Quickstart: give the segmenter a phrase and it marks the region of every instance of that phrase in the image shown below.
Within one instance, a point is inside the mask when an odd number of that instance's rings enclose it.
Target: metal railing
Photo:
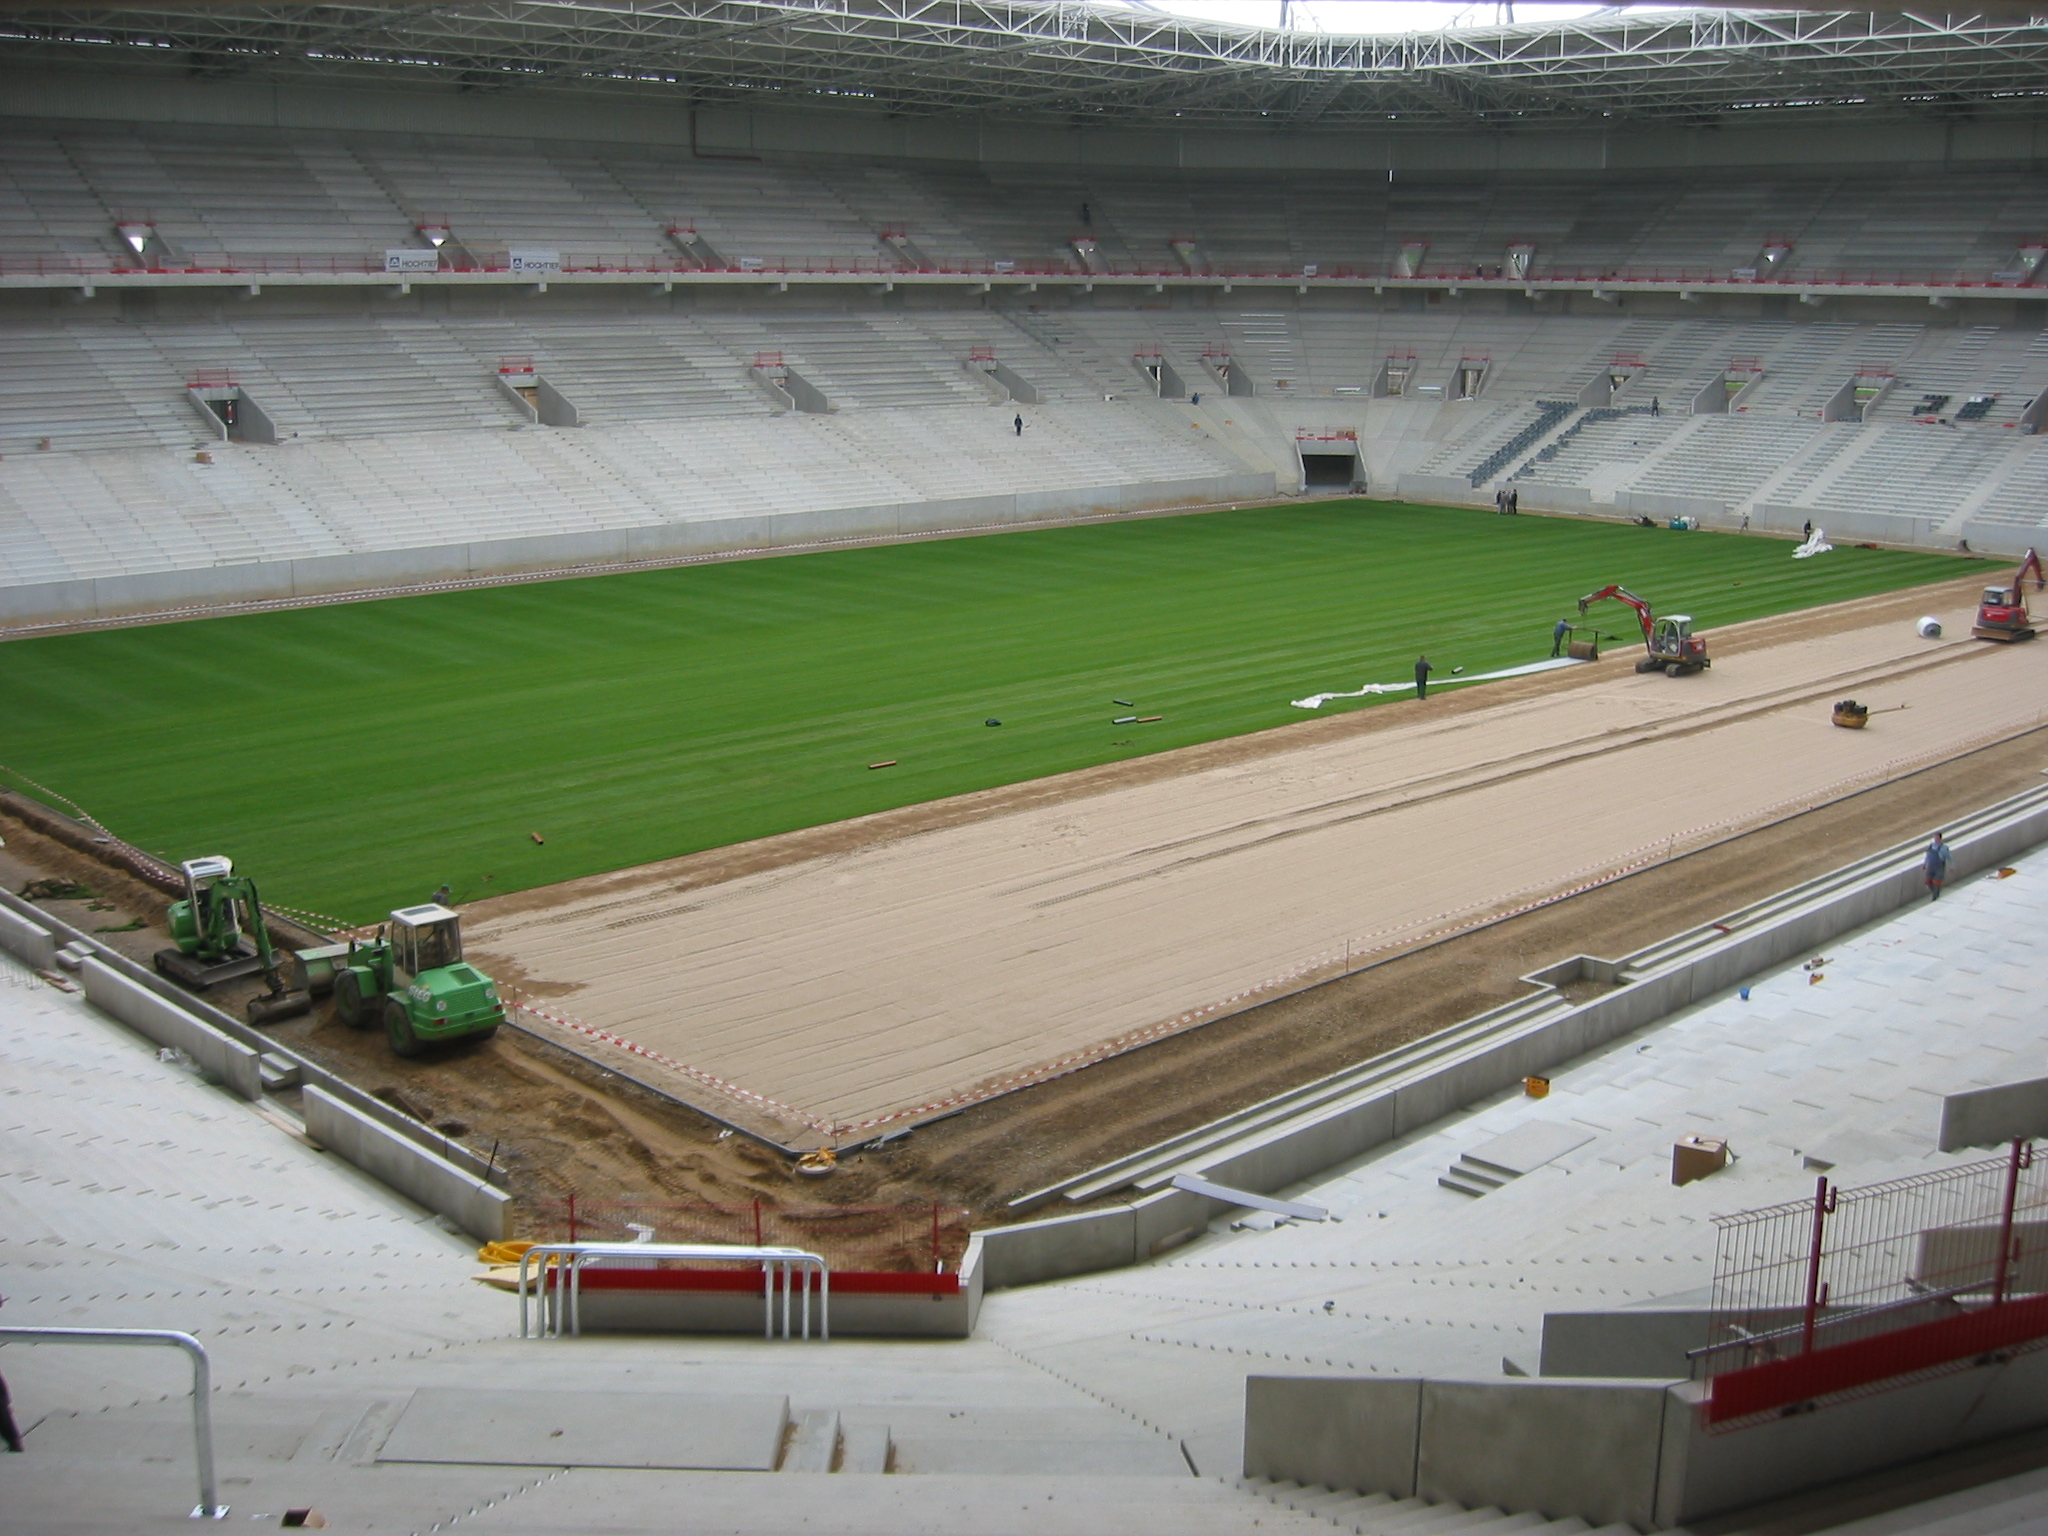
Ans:
[[[2048,1159],[2035,1160],[2031,1142],[2013,1142],[2006,1157],[1965,1164],[1857,1189],[1840,1189],[1821,1176],[1811,1199],[1716,1218],[1718,1249],[1708,1343],[1692,1352],[1696,1375],[1712,1383],[1706,1406],[1709,1423],[1735,1425],[1792,1405],[1883,1389],[1988,1359],[2048,1345]]]
[[[169,1330],[108,1329],[0,1326],[0,1342],[160,1346],[177,1347],[189,1353],[193,1368],[193,1416],[199,1500],[190,1517],[196,1519],[224,1519],[230,1510],[217,1502],[210,1409],[211,1375],[210,1360],[203,1345],[190,1334]]]
[[[520,1338],[581,1336],[581,1277],[585,1267],[610,1259],[759,1263],[764,1289],[764,1339],[777,1337],[777,1299],[780,1294],[780,1337],[792,1338],[792,1292],[801,1293],[801,1338],[811,1338],[810,1300],[815,1276],[821,1340],[829,1341],[829,1267],[822,1256],[795,1248],[724,1245],[625,1242],[617,1243],[556,1243],[535,1245],[522,1253],[519,1266]],[[530,1326],[529,1295],[539,1297]],[[529,1264],[540,1266],[529,1275]]]

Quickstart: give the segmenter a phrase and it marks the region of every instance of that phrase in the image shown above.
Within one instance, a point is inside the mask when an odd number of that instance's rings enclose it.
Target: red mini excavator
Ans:
[[[2029,548],[2011,587],[1986,587],[1972,634],[1977,638],[2008,643],[2034,638],[2035,634],[2025,600],[2025,585],[2030,571],[2039,591],[2044,584],[2042,564],[2035,551]]]
[[[1711,666],[1704,638],[1692,632],[1691,616],[1675,615],[1658,618],[1654,616],[1650,604],[1619,585],[1611,585],[1578,600],[1581,616],[1593,603],[1610,598],[1624,602],[1636,611],[1641,627],[1647,654],[1635,663],[1638,674],[1661,670],[1673,677],[1696,672]]]

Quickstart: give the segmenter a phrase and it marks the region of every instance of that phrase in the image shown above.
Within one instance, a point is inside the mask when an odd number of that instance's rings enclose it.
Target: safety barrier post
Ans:
[[[193,1415],[199,1501],[190,1518],[221,1520],[229,1513],[228,1506],[217,1504],[210,1410],[211,1375],[209,1358],[201,1342],[187,1333],[171,1330],[97,1329],[58,1327],[0,1326],[0,1341],[112,1345],[159,1345],[184,1349],[191,1358],[193,1370]]]
[[[776,1338],[778,1286],[781,1294],[781,1338],[792,1338],[792,1290],[800,1274],[803,1293],[800,1316],[801,1337],[810,1339],[810,1300],[813,1274],[818,1279],[820,1338],[829,1342],[829,1265],[821,1255],[794,1248],[701,1244],[571,1242],[533,1245],[522,1252],[519,1264],[520,1338],[580,1336],[581,1272],[586,1265],[608,1258],[757,1262],[761,1265],[764,1293],[764,1339]],[[529,1309],[530,1286],[537,1305]]]

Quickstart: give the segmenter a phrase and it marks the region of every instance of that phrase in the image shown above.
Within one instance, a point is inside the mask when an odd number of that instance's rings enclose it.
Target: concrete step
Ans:
[[[838,1455],[841,1432],[839,1414],[835,1410],[809,1409],[794,1415],[789,1443],[783,1454],[780,1471],[797,1473],[831,1473]]]
[[[842,1428],[839,1472],[879,1474],[887,1472],[893,1448],[889,1427],[885,1425],[862,1425]]]

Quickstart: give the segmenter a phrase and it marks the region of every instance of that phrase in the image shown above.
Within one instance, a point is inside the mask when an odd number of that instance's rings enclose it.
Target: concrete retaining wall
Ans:
[[[1622,491],[1615,496],[1616,509],[1626,515],[1644,515],[1666,522],[1672,517],[1691,516],[1706,521],[1726,522],[1730,514],[1730,504],[1719,499],[1685,495]]]
[[[1468,477],[1413,474],[1402,474],[1397,481],[1397,494],[1401,500],[1425,504],[1445,504],[1459,506],[1491,505],[1491,496],[1470,485]]]
[[[1531,1014],[1521,1003],[1493,1011],[1509,1022],[1446,1056],[1426,1040],[1385,1057],[1386,1082],[1172,1166],[1225,1185],[1265,1193],[1285,1188],[1511,1087],[1528,1075],[1546,1073],[1614,1039],[1821,946],[1924,896],[1915,845],[1902,845],[1815,882],[1812,901],[1780,898],[1770,918],[1712,938],[1666,962],[1598,962],[1608,972],[1651,971],[1577,1007]],[[985,1231],[991,1287],[1028,1284],[1137,1263],[1197,1232],[1224,1203],[1166,1189],[1130,1203]],[[1973,818],[1979,826],[1952,839],[1951,881],[2006,863],[2048,838],[2048,792],[2032,791]],[[1411,1072],[1400,1070],[1404,1055],[1419,1062]],[[1170,1173],[1146,1174],[1147,1182],[1164,1182]]]
[[[1245,1475],[1358,1491],[1581,1518],[1596,1527],[1622,1521],[1644,1529],[1669,1529],[1854,1476],[2048,1424],[2048,1350],[1742,1428],[1709,1432],[1698,1415],[1703,1388],[1696,1384],[1595,1379],[1379,1379],[1252,1376],[1246,1382]]]
[[[138,575],[0,587],[0,624],[23,624],[117,617],[197,606],[335,594],[423,582],[467,580],[610,564],[764,550],[831,540],[897,537],[950,529],[994,528],[1020,523],[1269,498],[1275,493],[1271,476],[1246,473],[1190,479],[649,525],[631,528],[152,572]]]
[[[79,972],[89,1002],[161,1046],[184,1050],[202,1069],[242,1097],[254,1101],[263,1097],[257,1052],[112,969],[98,959],[86,959]]]
[[[316,1086],[306,1088],[301,1096],[308,1136],[366,1173],[448,1219],[482,1242],[505,1238],[511,1197]]]
[[[1556,1519],[1574,1513],[1596,1527],[1621,1522],[1648,1529],[1657,1515],[1658,1456],[1666,1420],[1669,1382],[1250,1377],[1246,1383],[1245,1475],[1476,1507],[1496,1506],[1512,1513],[1539,1510]]]
[[[0,946],[38,970],[52,970],[55,965],[56,939],[49,930],[4,908],[0,908]]]
[[[1831,544],[1867,541],[1954,550],[1955,537],[1941,532],[1948,520],[1947,515],[1919,516],[1866,512],[1824,511],[1787,504],[1760,504],[1752,511],[1752,525],[1796,534],[1809,519],[1825,531]],[[2007,542],[2033,532],[2008,527],[2001,530]],[[2027,547],[2023,537],[2015,554]]]

